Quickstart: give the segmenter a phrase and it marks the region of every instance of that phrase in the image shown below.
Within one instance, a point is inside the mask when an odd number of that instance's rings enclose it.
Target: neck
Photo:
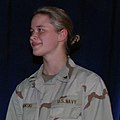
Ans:
[[[57,57],[54,57],[52,56],[48,58],[43,58],[43,73],[49,75],[54,75],[58,73],[59,73],[59,72],[63,67],[65,65],[67,61],[67,56],[66,55],[62,55],[61,57],[61,55],[57,55]]]

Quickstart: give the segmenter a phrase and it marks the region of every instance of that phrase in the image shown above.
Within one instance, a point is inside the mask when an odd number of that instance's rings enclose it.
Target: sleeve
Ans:
[[[110,101],[107,89],[102,79],[98,76],[94,74],[95,75],[91,75],[88,79],[86,83],[85,101],[84,102],[85,106],[83,112],[82,120],[113,120],[112,114]]]
[[[11,98],[9,104],[6,117],[6,120],[22,120],[22,110],[20,104],[20,99],[17,94],[15,90],[14,93],[13,93]]]

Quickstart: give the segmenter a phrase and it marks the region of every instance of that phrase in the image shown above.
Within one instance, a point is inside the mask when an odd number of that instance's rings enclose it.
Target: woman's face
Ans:
[[[49,54],[49,55],[54,53],[57,47],[59,42],[58,43],[58,38],[59,34],[56,30],[54,26],[50,23],[50,18],[46,15],[40,14],[38,14],[34,16],[31,22],[31,27],[30,32],[31,30],[30,43],[33,50],[33,54],[37,56],[45,56]]]

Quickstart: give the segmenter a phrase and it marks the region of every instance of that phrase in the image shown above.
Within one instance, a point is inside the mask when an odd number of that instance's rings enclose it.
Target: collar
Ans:
[[[69,74],[70,70],[69,65],[71,68],[75,67],[75,63],[73,61],[69,56],[68,58],[68,62],[61,70],[53,79],[47,81],[46,83],[50,84],[54,84],[58,81],[55,80],[58,80],[62,82],[69,82],[70,76]],[[43,84],[45,83],[42,77],[43,65],[44,64],[42,64],[38,71],[34,73],[34,74],[29,77],[29,81],[33,83],[33,81],[37,81],[35,82]]]

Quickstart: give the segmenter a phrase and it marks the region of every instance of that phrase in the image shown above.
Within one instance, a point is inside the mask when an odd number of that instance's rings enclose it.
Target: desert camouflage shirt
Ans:
[[[98,75],[93,72],[86,69],[77,65],[69,58],[69,60],[68,65],[65,65],[61,71],[56,75],[50,79],[46,81],[43,79],[42,75],[43,65],[41,66],[39,70],[19,84],[13,94],[10,101],[7,113],[6,120],[113,120],[112,115],[110,102],[108,94],[108,92],[103,81]]]

